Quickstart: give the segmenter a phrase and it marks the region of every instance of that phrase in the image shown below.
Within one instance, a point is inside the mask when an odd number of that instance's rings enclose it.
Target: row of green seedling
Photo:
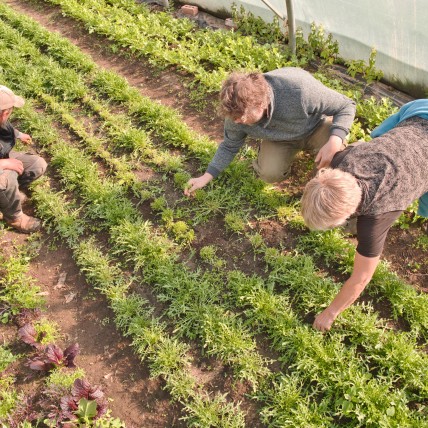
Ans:
[[[236,33],[206,30],[197,30],[190,21],[172,18],[168,13],[150,13],[144,5],[137,5],[131,0],[116,2],[103,2],[87,0],[83,6],[81,2],[49,1],[60,6],[65,13],[76,19],[84,22],[89,29],[105,36],[121,45],[126,47],[136,54],[142,54],[148,57],[149,61],[157,65],[175,65],[194,76],[195,81],[192,85],[205,88],[207,92],[218,91],[228,72],[241,69],[268,71],[285,66],[304,66],[306,61],[303,56],[301,61],[295,57],[291,59],[286,49],[279,45],[259,45],[254,38]],[[373,98],[363,99],[363,92],[361,88],[347,88],[335,78],[330,78],[321,73],[317,73],[317,77],[323,80],[325,84],[351,97],[361,104],[358,114],[364,124],[357,121],[351,133],[356,138],[368,138],[368,131],[364,127],[371,129],[376,125],[375,121],[387,117],[393,109],[392,103],[386,98],[379,102]],[[125,21],[127,25],[121,25]]]
[[[426,309],[428,306],[428,296],[422,293],[418,293],[415,288],[401,280],[396,273],[392,272],[387,262],[381,261],[376,270],[370,283],[367,288],[368,293],[372,296],[378,299],[385,297],[389,300],[395,318],[402,317],[408,322],[411,330],[425,339],[428,337],[428,313]],[[300,238],[299,249],[304,252],[314,254],[321,259],[329,266],[331,265],[346,274],[352,274],[353,262],[355,255],[355,247],[343,238],[343,236],[337,229],[323,233],[311,233]]]
[[[96,0],[74,1],[49,0],[48,2],[60,6],[63,13],[84,23],[87,28],[110,38],[120,48],[125,47],[135,54],[148,56],[150,62],[158,66],[174,65],[193,76],[197,83],[204,86],[207,91],[217,91],[229,71],[243,68],[269,70],[287,66],[300,64],[297,60],[291,60],[287,49],[278,44],[268,48],[257,43],[255,39],[249,36],[243,36],[233,32],[198,30],[191,20],[173,18],[169,12],[152,13],[143,5],[136,5],[132,0],[122,1],[111,5],[107,2]],[[207,65],[213,69],[208,72]]]
[[[136,285],[122,269],[100,250],[100,245],[92,238],[84,238],[88,234],[79,208],[73,207],[71,201],[62,194],[53,192],[47,180],[34,186],[33,198],[37,205],[37,213],[66,241],[73,251],[77,264],[88,282],[106,296],[114,312],[116,325],[125,335],[131,338],[134,349],[141,361],[149,364],[151,377],[161,377],[165,382],[165,388],[170,392],[172,399],[181,403],[185,412],[183,419],[189,420],[189,426],[198,426],[205,427],[214,426],[231,428],[244,426],[244,417],[239,407],[227,402],[225,396],[219,394],[211,395],[205,392],[191,373],[192,360],[189,346],[167,333],[165,324],[153,315],[153,311],[146,300],[131,290]]]
[[[184,330],[195,327],[195,323],[200,323],[201,315],[207,316],[207,310],[214,303],[220,298],[212,292],[222,293],[221,284],[223,278],[216,279],[216,275],[194,275],[194,279],[180,266],[176,265],[172,254],[165,254],[165,241],[156,242],[156,235],[151,232],[147,224],[136,224],[128,221],[114,226],[111,233],[117,254],[125,259],[137,269],[142,267],[144,274],[144,279],[161,287],[165,299],[170,305],[167,311],[168,315],[181,320],[179,329]],[[340,381],[344,382],[357,378],[363,383],[369,379],[369,374],[361,369],[357,359],[350,359],[353,354],[350,350],[346,352],[341,344],[338,350],[331,356],[329,363],[340,359],[342,365],[337,364],[337,373],[342,373],[345,363],[353,369],[348,371],[349,377],[333,382],[334,390],[328,377],[314,361],[315,353],[307,355],[307,364],[313,361],[310,376],[312,380],[316,379],[315,374],[322,375],[319,385],[323,379],[330,388],[324,387],[323,392],[329,391],[333,398],[337,399],[335,391]],[[373,414],[369,414],[368,422],[375,420],[384,425],[378,413],[367,405],[375,396],[378,406],[381,398],[390,402],[397,403],[401,402],[393,392],[388,394],[389,384],[383,385],[374,380],[368,383],[371,392],[365,402],[366,407],[360,406],[366,411],[371,410]],[[227,333],[230,342],[238,338],[229,330],[218,330],[227,326],[224,321],[219,326],[220,314],[216,309],[216,316],[204,320],[206,325],[213,329],[212,333]],[[397,415],[395,406],[387,408],[388,412],[395,415],[403,424],[408,416],[398,404]],[[225,353],[223,357],[230,357],[230,349],[219,349],[217,341],[217,353]],[[205,343],[210,344],[210,340],[217,340],[214,334],[204,337]],[[84,164],[84,159],[78,159],[79,166],[88,170],[90,166]],[[304,327],[312,335],[318,334]],[[95,184],[95,177],[91,177],[90,182]],[[162,252],[169,257],[161,259]],[[79,175],[79,180],[82,180],[83,170]],[[186,335],[192,338],[192,333],[185,332]],[[306,345],[303,352],[308,353]],[[197,297],[197,305],[193,304]],[[242,360],[245,355],[240,355]]]
[[[164,252],[163,248],[173,247],[173,243],[163,238],[160,243],[152,242],[148,236],[151,227],[148,222],[141,221],[137,211],[126,197],[126,193],[121,185],[107,179],[99,180],[96,166],[80,151],[58,141],[59,137],[52,131],[47,135],[42,134],[48,125],[44,124],[39,128],[34,113],[27,123],[33,134],[45,144],[52,156],[52,164],[61,171],[63,184],[70,190],[77,190],[86,206],[88,218],[98,219],[98,227],[109,227],[115,247],[119,252],[121,240],[139,254],[130,260],[137,269],[145,265],[144,258],[153,255],[151,270],[145,272],[145,279],[153,275],[152,281],[161,289],[164,299],[175,303],[181,291],[186,291],[185,280],[188,284],[188,295],[181,296],[195,306],[195,313],[189,312],[183,306],[174,317],[180,320],[180,329],[191,338],[198,336],[202,338],[208,353],[218,356],[234,367],[238,378],[248,380],[255,386],[267,373],[266,362],[257,354],[254,340],[233,314],[229,314],[214,299],[216,291],[210,281],[215,278],[203,278],[201,274],[189,272],[183,264],[178,263],[168,266],[163,259],[156,259],[156,254]],[[194,294],[200,292],[199,284],[204,284],[214,292],[212,299],[202,296],[198,298],[206,298],[208,302],[199,304],[198,299]],[[174,276],[179,273],[183,281],[183,285],[174,289],[169,289],[169,285],[162,275],[167,274]],[[157,244],[153,253],[141,245]],[[228,338],[229,333],[237,338],[237,343],[231,343]],[[201,310],[206,318],[201,320],[198,316]],[[117,237],[115,230],[123,228]],[[153,231],[153,240],[157,236]],[[183,327],[190,329],[187,333]],[[156,282],[162,279],[163,284]],[[172,308],[168,311],[172,316]],[[142,239],[141,244],[137,239]]]

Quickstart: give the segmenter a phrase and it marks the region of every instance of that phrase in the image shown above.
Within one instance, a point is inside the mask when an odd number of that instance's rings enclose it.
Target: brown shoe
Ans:
[[[35,232],[39,230],[41,226],[41,221],[36,218],[28,216],[22,212],[21,215],[16,218],[12,220],[6,220],[7,224],[15,229],[20,232],[29,234]]]

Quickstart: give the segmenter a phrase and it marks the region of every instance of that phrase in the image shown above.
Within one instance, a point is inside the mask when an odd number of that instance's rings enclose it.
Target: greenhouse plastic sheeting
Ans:
[[[373,47],[377,50],[376,67],[382,70],[387,80],[417,96],[426,96],[428,85],[428,7],[427,0],[324,0],[293,0],[296,27],[301,27],[307,36],[312,22],[323,26],[327,33],[332,33],[335,39],[339,42],[340,56],[345,59],[363,60],[367,62]],[[249,11],[267,21],[272,21],[274,14],[261,0],[192,0],[187,3],[196,5],[212,13],[225,12],[231,13],[231,5],[243,6]],[[278,10],[286,16],[286,0],[268,0]]]

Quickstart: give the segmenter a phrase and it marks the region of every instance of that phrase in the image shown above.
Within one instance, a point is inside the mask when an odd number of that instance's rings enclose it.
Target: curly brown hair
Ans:
[[[269,90],[269,86],[263,74],[258,72],[245,73],[237,72],[232,72],[229,76],[223,83],[220,93],[220,113],[225,116],[236,118],[243,116],[248,108],[257,107],[267,108],[270,102]]]

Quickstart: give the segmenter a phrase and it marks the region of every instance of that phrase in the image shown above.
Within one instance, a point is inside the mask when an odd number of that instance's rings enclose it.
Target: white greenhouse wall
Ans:
[[[368,60],[372,47],[377,50],[376,67],[383,70],[386,80],[421,96],[426,96],[428,88],[428,0],[293,0],[296,27],[301,27],[307,36],[312,22],[323,25],[327,33],[332,33],[334,38],[339,42],[340,56],[345,59]],[[261,0],[190,0],[189,4],[194,4],[212,13],[230,11],[234,2],[239,8],[242,4],[247,10],[267,21],[271,21],[274,15]],[[286,15],[286,0],[269,0],[279,11]]]

